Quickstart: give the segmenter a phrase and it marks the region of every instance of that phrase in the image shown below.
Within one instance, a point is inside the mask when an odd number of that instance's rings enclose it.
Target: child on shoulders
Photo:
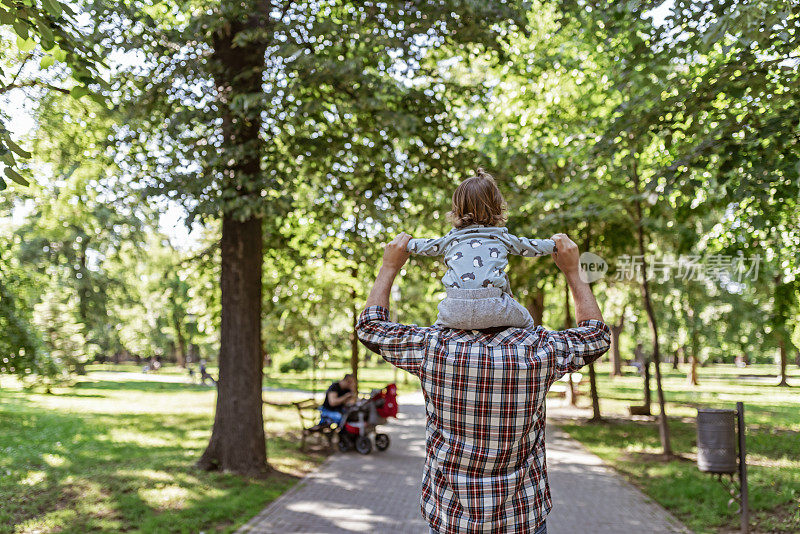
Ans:
[[[410,253],[429,256],[443,256],[447,270],[442,280],[448,295],[439,303],[437,325],[450,328],[468,330],[498,327],[514,327],[532,329],[535,325],[529,311],[514,299],[506,272],[509,254],[532,257],[555,253],[555,242],[550,239],[530,239],[513,235],[504,227],[506,203],[492,176],[479,167],[475,175],[463,181],[452,195],[452,210],[447,214],[454,227],[446,236],[433,239],[411,239],[406,248]]]

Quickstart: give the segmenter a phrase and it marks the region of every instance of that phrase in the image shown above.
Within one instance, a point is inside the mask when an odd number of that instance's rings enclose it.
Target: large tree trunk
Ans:
[[[200,469],[218,469],[245,474],[260,474],[268,470],[262,406],[262,379],[261,326],[263,235],[262,220],[235,209],[228,211],[223,206],[221,256],[221,326],[218,389],[215,418],[209,445],[198,462]],[[236,38],[242,31],[267,32],[271,2],[262,1],[242,3],[226,1],[219,11],[229,19],[213,36],[213,52],[210,63],[218,92],[217,105],[221,111],[222,129],[223,186],[229,196],[260,198],[259,174],[263,144],[259,136],[261,128],[260,113],[241,110],[239,98],[262,93],[266,39],[252,39],[236,44]]]
[[[661,377],[659,337],[656,318],[652,303],[647,275],[647,266],[642,209],[640,196],[641,194],[640,181],[634,157],[631,168],[636,197],[634,205],[636,214],[637,237],[639,252],[641,259],[641,270],[642,280],[640,285],[646,313],[652,336],[652,355],[655,371],[657,394],[659,405],[659,432],[663,453],[666,457],[672,455],[670,436],[665,407],[665,401]]]
[[[219,358],[218,392],[213,430],[208,446],[197,465],[206,470],[217,469],[245,474],[256,474],[265,472],[267,468],[266,446],[263,422],[262,399],[261,322],[262,224],[256,217],[240,223],[225,216],[222,227],[221,316],[221,340]]]

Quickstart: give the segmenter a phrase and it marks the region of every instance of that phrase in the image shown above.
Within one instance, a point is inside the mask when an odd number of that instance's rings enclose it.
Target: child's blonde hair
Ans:
[[[479,167],[474,175],[464,180],[456,189],[452,197],[452,210],[446,215],[456,229],[472,225],[495,226],[502,226],[506,220],[506,203],[493,177]]]

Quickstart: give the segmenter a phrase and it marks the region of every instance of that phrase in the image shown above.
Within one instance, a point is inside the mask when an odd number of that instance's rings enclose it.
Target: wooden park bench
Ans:
[[[307,437],[314,435],[321,436],[325,438],[329,447],[333,446],[336,429],[335,425],[323,424],[319,424],[320,414],[318,409],[319,403],[316,399],[312,398],[288,403],[277,403],[266,401],[262,401],[267,405],[284,408],[293,407],[297,410],[302,430],[301,439],[301,448],[305,448]]]
[[[573,373],[569,373],[565,375],[552,384],[548,392],[548,393],[558,397],[568,398],[570,386],[570,376],[571,374],[572,386],[572,390],[574,393],[575,397],[580,396],[580,391],[579,386],[587,381],[582,373],[575,372]]]

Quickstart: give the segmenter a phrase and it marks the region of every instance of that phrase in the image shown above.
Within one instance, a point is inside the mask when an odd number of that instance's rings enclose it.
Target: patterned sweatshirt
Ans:
[[[442,280],[445,287],[468,289],[487,287],[497,287],[507,294],[512,295],[508,278],[505,270],[508,264],[507,258],[508,254],[530,257],[541,256],[555,252],[555,242],[550,239],[532,239],[516,236],[508,232],[507,228],[473,225],[458,229],[454,229],[444,236],[436,239],[411,239],[406,249],[411,253],[429,256],[443,255],[445,263],[448,269]]]

